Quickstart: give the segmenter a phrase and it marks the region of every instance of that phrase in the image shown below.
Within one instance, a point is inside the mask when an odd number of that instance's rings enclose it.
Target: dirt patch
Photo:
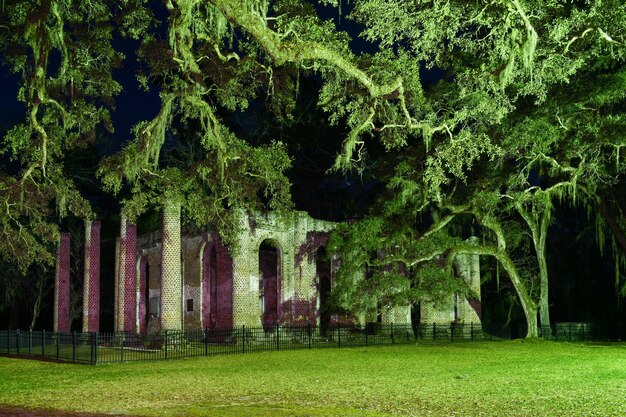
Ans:
[[[60,410],[40,409],[26,409],[6,407],[0,407],[0,417],[129,417],[128,415],[116,414],[105,414],[91,413],[73,412]]]

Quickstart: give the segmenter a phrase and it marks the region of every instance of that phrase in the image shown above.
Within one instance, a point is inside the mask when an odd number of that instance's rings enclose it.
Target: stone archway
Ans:
[[[280,261],[281,253],[277,242],[271,239],[264,239],[259,246],[259,307],[262,325],[265,330],[269,330],[278,323],[280,319],[281,289],[281,272]]]
[[[319,313],[319,324],[321,334],[326,334],[331,318],[331,313],[329,304],[329,300],[331,289],[331,263],[325,247],[321,245],[316,252],[315,257],[316,268],[317,288],[317,309]]]
[[[233,260],[217,235],[211,234],[204,240],[199,249],[201,290],[200,298],[202,327],[206,329],[227,329],[233,327]]]
[[[139,333],[146,333],[149,316],[148,308],[150,281],[150,268],[147,255],[143,255],[137,258],[137,277],[138,281],[137,290],[137,321],[136,325]]]
[[[219,300],[218,293],[218,272],[217,251],[214,244],[208,244],[204,246],[202,253],[202,320],[204,328],[215,329],[218,323]]]

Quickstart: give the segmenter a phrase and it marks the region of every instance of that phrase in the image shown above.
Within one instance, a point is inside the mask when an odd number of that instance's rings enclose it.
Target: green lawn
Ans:
[[[28,408],[42,408],[117,414],[245,417],[328,416],[560,416],[626,416],[626,344],[613,345],[510,341],[418,346],[405,346],[260,353],[169,361],[85,366],[0,358],[0,405]]]

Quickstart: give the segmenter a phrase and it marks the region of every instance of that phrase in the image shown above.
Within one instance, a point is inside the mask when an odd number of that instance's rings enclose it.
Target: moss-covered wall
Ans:
[[[262,326],[262,313],[259,303],[259,249],[262,242],[268,240],[275,246],[278,257],[278,324],[318,324],[318,284],[316,274],[316,251],[327,242],[328,234],[334,227],[333,223],[314,219],[302,212],[292,212],[281,216],[274,214],[249,216],[242,213],[240,217],[240,229],[236,250],[231,254],[221,243],[218,237],[213,233],[192,236],[186,235],[181,238],[181,253],[183,281],[181,310],[185,329],[213,327],[224,328],[235,326]],[[147,314],[147,330],[152,333],[161,330],[160,317],[150,316],[149,298],[162,297],[161,266],[161,232],[156,232],[138,238],[139,263],[143,256],[147,265],[149,294],[143,314]],[[206,258],[214,247],[216,251],[217,299],[213,300],[210,293],[210,280],[206,269],[212,267]],[[216,317],[212,317],[210,311],[213,301],[217,307]],[[142,312],[140,301],[137,313],[139,322],[146,319],[139,316]]]
[[[315,254],[318,248],[326,242],[324,238],[334,227],[333,223],[314,219],[303,212],[293,212],[280,216],[275,214],[248,216],[242,215],[240,219],[241,230],[238,250],[233,258],[234,271],[233,316],[235,326],[247,325],[252,326],[261,326],[261,310],[259,306],[259,248],[264,241],[268,240],[275,246],[278,253],[279,303],[279,322],[289,324],[317,323],[317,286]]]
[[[476,324],[481,323],[480,276],[480,264],[479,255],[475,254],[460,254],[456,256],[454,264],[456,273],[459,278],[464,280],[468,287],[469,292],[467,297],[460,295],[452,295],[441,305],[435,306],[431,303],[421,303],[421,322],[426,323],[449,324],[453,322],[464,323],[468,324],[472,323]],[[473,243],[477,238],[473,237],[468,240]]]
[[[184,235],[181,239],[182,282],[181,309],[184,329],[209,328],[226,328],[244,326],[260,327],[264,324],[259,291],[260,268],[259,253],[262,242],[269,241],[276,251],[278,280],[277,291],[277,324],[320,325],[317,251],[326,244],[335,223],[314,219],[303,212],[291,212],[286,214],[248,215],[241,213],[239,220],[239,231],[236,250],[230,251],[224,247],[216,234],[209,232],[198,235]],[[442,306],[435,307],[422,302],[421,321],[429,323],[449,323],[453,321],[480,323],[480,280],[478,256],[459,255],[454,265],[459,276],[466,280],[473,296],[467,298],[453,296]],[[149,298],[162,297],[161,267],[161,232],[155,232],[138,238],[138,264],[144,259],[148,273],[148,297],[144,297],[145,307],[141,309],[141,296],[139,292],[138,323],[145,319],[148,333],[162,330],[161,315],[150,315]],[[411,324],[410,306],[384,309],[382,313],[382,323]],[[338,262],[327,260],[331,283]],[[350,321],[373,321],[361,316]],[[216,279],[216,287],[211,290],[211,279]],[[332,317],[331,322],[345,321],[338,317]],[[212,249],[216,253],[211,257]]]

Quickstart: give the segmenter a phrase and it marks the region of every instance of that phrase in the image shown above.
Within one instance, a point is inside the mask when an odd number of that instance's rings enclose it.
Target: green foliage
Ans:
[[[210,224],[218,230],[227,244],[235,245],[239,210],[281,210],[291,206],[288,180],[285,174],[291,163],[283,145],[277,142],[255,147],[231,133],[220,117],[221,111],[241,111],[247,108],[250,100],[258,98],[260,89],[266,89],[268,97],[274,93],[277,84],[272,67],[264,63],[254,45],[239,39],[241,50],[230,52],[233,48],[233,27],[215,5],[194,1],[181,1],[166,4],[170,15],[168,22],[168,45],[155,40],[156,36],[150,35],[140,49],[139,57],[147,65],[148,73],[140,77],[146,87],[148,80],[155,80],[161,91],[161,110],[152,120],[141,122],[134,129],[134,139],[120,152],[102,161],[99,175],[106,190],[115,194],[131,193],[124,203],[124,211],[129,219],[136,219],[150,207],[159,207],[171,199],[166,190],[174,190],[182,205],[184,219],[203,227]],[[251,2],[242,6],[248,12],[263,18],[267,13],[268,3]],[[293,94],[281,87],[276,110],[291,106],[284,96]],[[174,137],[181,145],[168,150],[167,137]],[[192,153],[184,151],[183,147],[194,142]],[[144,24],[145,31],[152,25]]]
[[[473,249],[482,255],[496,256],[505,266],[522,300],[533,299],[533,262],[522,262],[534,254],[540,268],[553,208],[562,203],[582,205],[589,211],[597,210],[598,194],[612,189],[623,174],[626,83],[626,7],[621,0],[566,2],[553,0],[447,1],[362,0],[354,3],[349,17],[364,28],[360,35],[372,45],[366,54],[353,52],[351,34],[339,31],[332,20],[321,20],[314,6],[301,0],[182,0],[165,2],[167,35],[163,40],[153,11],[146,0],[105,1],[27,0],[7,2],[0,20],[0,50],[9,69],[22,76],[18,98],[27,106],[24,118],[4,135],[0,149],[20,170],[19,177],[2,172],[0,198],[6,209],[0,242],[0,256],[13,258],[24,271],[36,257],[49,261],[59,218],[71,215],[88,219],[97,216],[68,174],[66,155],[93,142],[101,128],[113,132],[111,110],[121,87],[111,75],[125,57],[111,46],[114,33],[140,42],[138,82],[146,90],[160,91],[161,109],[149,120],[139,122],[122,150],[102,160],[98,174],[104,189],[123,201],[123,213],[132,220],[174,198],[181,202],[184,219],[197,225],[214,224],[227,242],[233,244],[239,211],[282,210],[291,208],[289,172],[292,162],[285,145],[277,141],[235,136],[229,128],[232,118],[260,103],[275,117],[274,125],[292,124],[302,77],[312,77],[319,86],[317,106],[327,115],[327,124],[345,127],[341,148],[331,169],[360,174],[372,169],[386,188],[367,218],[338,230],[332,244],[344,261],[337,282],[338,306],[367,309],[380,300],[400,304],[462,290],[450,273],[436,264],[449,265],[453,254],[472,250],[461,238],[479,234],[484,242]],[[320,4],[341,9],[342,1],[324,0]],[[425,69],[439,74],[437,83],[424,77]],[[368,274],[354,274],[370,267]]]
[[[335,286],[333,290],[333,302],[336,307],[353,312],[372,313],[380,302],[383,306],[405,306],[415,302],[434,302],[436,305],[455,292],[463,294],[467,290],[463,280],[454,276],[453,271],[442,267],[442,259],[449,250],[462,244],[462,240],[441,232],[436,232],[421,236],[399,217],[391,218],[371,216],[351,225],[347,224],[340,225],[333,233],[329,245],[329,250],[341,259],[335,278]]]
[[[47,0],[6,2],[0,20],[0,47],[5,63],[11,71],[21,75],[21,83],[17,98],[26,106],[24,121],[16,125],[1,139],[0,150],[20,167],[19,177],[3,176],[1,199],[6,209],[0,241],[0,255],[6,259],[12,259],[23,272],[33,264],[52,264],[54,247],[58,238],[58,218],[72,215],[87,219],[95,217],[90,204],[78,191],[73,182],[66,174],[64,159],[67,153],[94,141],[97,129],[102,127],[112,131],[110,112],[113,97],[121,91],[121,86],[113,79],[112,70],[118,66],[123,56],[111,46],[113,30],[108,2],[98,0],[84,2]]]
[[[0,239],[0,258],[9,261],[22,273],[26,273],[30,266],[37,263],[50,266],[54,264],[54,249],[59,237],[58,226],[54,224],[54,213],[50,208],[48,203],[54,198],[49,189],[38,188],[32,181],[21,186],[16,179],[0,174],[0,195],[2,199],[2,216],[0,216],[0,228],[2,232],[2,239]]]

